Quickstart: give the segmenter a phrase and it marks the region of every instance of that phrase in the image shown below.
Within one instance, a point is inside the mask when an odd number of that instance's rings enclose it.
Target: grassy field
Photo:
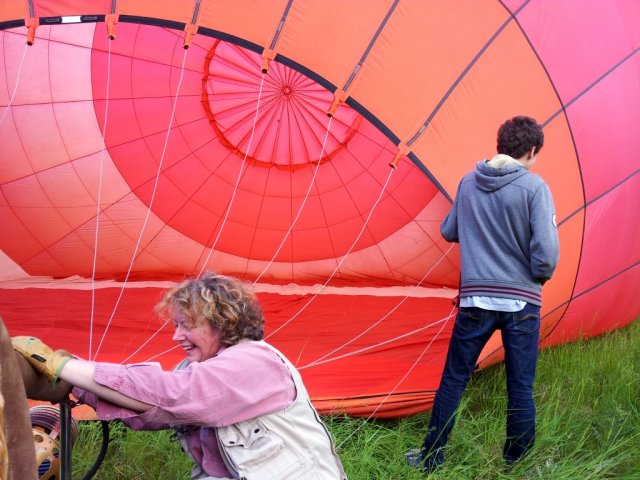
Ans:
[[[464,397],[461,412],[447,449],[447,460],[443,467],[428,477],[435,479],[562,479],[570,480],[611,479],[640,479],[640,319],[631,325],[600,337],[541,351],[535,391],[538,410],[538,426],[536,446],[530,455],[507,471],[501,459],[506,401],[503,365],[498,365],[475,374]],[[349,478],[355,480],[419,479],[424,476],[404,465],[403,453],[421,443],[429,417],[427,413],[391,421],[367,421],[344,417],[332,417],[327,419]],[[190,462],[167,432],[131,432],[112,422],[111,441],[106,459],[95,478],[113,480],[189,479]],[[102,440],[98,423],[82,423],[73,456],[73,478],[81,478],[96,458]]]

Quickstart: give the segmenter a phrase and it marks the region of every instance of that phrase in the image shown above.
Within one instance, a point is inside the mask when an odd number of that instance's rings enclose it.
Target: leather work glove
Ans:
[[[27,398],[32,400],[47,401],[53,404],[58,404],[68,399],[73,386],[68,381],[60,380],[55,385],[33,368],[29,361],[18,352],[14,350],[14,354],[16,358]]]
[[[35,337],[25,336],[19,336],[11,338],[13,348],[23,356],[34,368],[48,379],[55,385],[58,381],[59,374],[64,366],[71,357],[68,352],[62,351],[54,351],[39,339]]]

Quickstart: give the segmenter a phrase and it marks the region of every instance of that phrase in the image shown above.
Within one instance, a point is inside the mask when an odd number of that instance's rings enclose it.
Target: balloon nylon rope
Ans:
[[[258,282],[270,267],[281,250],[283,246],[297,222],[306,203],[316,179],[320,164],[325,150],[333,116],[329,116],[329,121],[319,157],[315,167],[313,175],[303,200],[299,208],[295,217],[280,244],[275,253],[267,265],[254,281],[253,286]]]
[[[302,307],[302,308],[287,321],[264,338],[267,339],[282,329],[290,323],[308,307],[310,303],[314,301],[320,293],[328,284],[336,274],[363,234],[370,220],[386,189],[394,170],[395,169],[390,168],[388,177],[383,185],[377,198],[370,210],[361,230],[352,244],[340,260],[332,273],[320,288]]]
[[[451,314],[447,316],[432,322],[428,324],[413,330],[380,342],[375,344],[369,345],[360,349],[334,357],[322,360],[317,360],[307,365],[299,367],[295,367],[299,370],[302,370],[346,358],[359,355],[375,349],[382,346],[390,344],[408,337],[410,337],[425,330],[448,320],[452,316]]]
[[[138,237],[129,267],[122,286],[111,315],[108,321],[99,344],[94,358],[96,358],[99,352],[117,309],[133,267],[134,262],[137,256],[141,242],[142,236],[144,232],[150,216],[158,185],[161,171],[169,140],[171,131],[171,126],[173,122],[178,101],[180,88],[183,80],[186,57],[188,49],[184,49],[183,57],[179,81],[176,89],[176,93],[174,98],[172,110],[161,156],[156,173],[154,184],[145,218]]]
[[[363,427],[377,412],[382,406],[396,391],[406,379],[418,364],[433,343],[443,330],[447,324],[449,319],[453,316],[454,306],[449,315],[445,318],[443,323],[439,330],[425,347],[421,353],[408,370],[389,393],[385,396],[378,406],[374,410],[364,421],[336,446],[337,449],[341,448],[344,443]]]
[[[169,322],[169,320],[166,320],[155,332],[132,353],[119,363],[124,364],[128,361],[135,355],[139,352],[154,338],[160,333]],[[177,348],[176,344],[173,348]],[[170,348],[167,352],[172,350]],[[158,354],[161,355],[163,354]]]
[[[256,125],[259,115],[259,110],[265,76],[263,72],[261,79],[255,113],[250,137],[243,160],[240,164],[238,174],[232,195],[224,215],[223,220],[216,237],[202,266],[198,275],[201,276],[208,263],[212,253],[214,251],[225,225],[235,198],[246,162],[254,136]]]
[[[178,345],[174,345],[174,346],[149,358],[144,361],[147,362],[148,362],[154,359],[162,356],[169,352],[178,348],[180,347]]]
[[[108,115],[111,65],[111,40],[108,40],[107,71],[105,101],[105,108],[103,120],[102,145],[99,160],[99,170],[97,195],[96,216],[96,222],[94,238],[94,246],[92,270],[91,285],[91,308],[90,317],[89,340],[89,353],[88,358],[92,361],[92,350],[93,332],[95,309],[95,280],[97,261],[98,244],[100,223],[99,223],[101,208],[101,197],[102,191],[104,154],[106,149],[106,144],[105,140],[106,136]]]
[[[220,237],[220,235],[225,225],[236,194],[249,151],[254,137],[257,120],[259,116],[259,110],[263,88],[265,75],[263,73],[261,80],[258,96],[255,116],[253,122],[252,129],[245,155],[242,162],[240,162],[240,167],[231,199],[228,205],[221,225],[215,240],[203,264],[198,276],[201,276]],[[162,331],[169,321],[167,320],[164,324],[157,329],[151,336],[132,353],[120,363],[125,363],[138,353],[154,338]],[[174,349],[172,348],[164,352],[151,358],[155,358]]]
[[[316,360],[311,362],[303,367],[301,368],[307,368],[334,360],[333,359],[325,360],[328,357],[341,350],[360,338],[380,324],[400,307],[422,283],[429,274],[444,260],[455,244],[451,244],[446,252],[444,252],[437,262],[427,271],[416,285],[399,302],[377,321],[368,327],[363,331],[351,339]],[[343,356],[334,358],[344,358]]]
[[[28,45],[25,41],[25,44],[22,56],[17,73],[16,82],[8,104],[7,105],[0,118],[0,126],[4,121],[6,115],[12,106],[17,91],[21,76],[21,72],[26,53]]]

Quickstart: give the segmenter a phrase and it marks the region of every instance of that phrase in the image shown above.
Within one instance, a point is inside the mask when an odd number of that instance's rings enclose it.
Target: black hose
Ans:
[[[100,451],[93,466],[91,468],[85,475],[81,480],[90,480],[96,473],[100,467],[106,455],[109,442],[109,423],[105,420],[101,421],[102,431],[102,443]]]

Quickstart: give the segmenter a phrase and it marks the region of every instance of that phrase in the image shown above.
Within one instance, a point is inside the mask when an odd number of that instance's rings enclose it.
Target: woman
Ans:
[[[155,363],[124,365],[88,362],[55,352],[34,337],[15,337],[12,344],[34,367],[55,382],[59,378],[75,385],[73,393],[79,400],[92,406],[101,420],[120,419],[134,430],[174,428],[183,448],[196,464],[192,472],[193,479],[346,479],[345,474],[328,432],[312,406],[299,373],[283,354],[262,340],[264,324],[261,308],[254,295],[245,285],[231,277],[209,273],[199,278],[188,280],[168,292],[157,308],[161,316],[168,316],[175,325],[174,341],[185,351],[185,360],[172,372],[164,371]]]

